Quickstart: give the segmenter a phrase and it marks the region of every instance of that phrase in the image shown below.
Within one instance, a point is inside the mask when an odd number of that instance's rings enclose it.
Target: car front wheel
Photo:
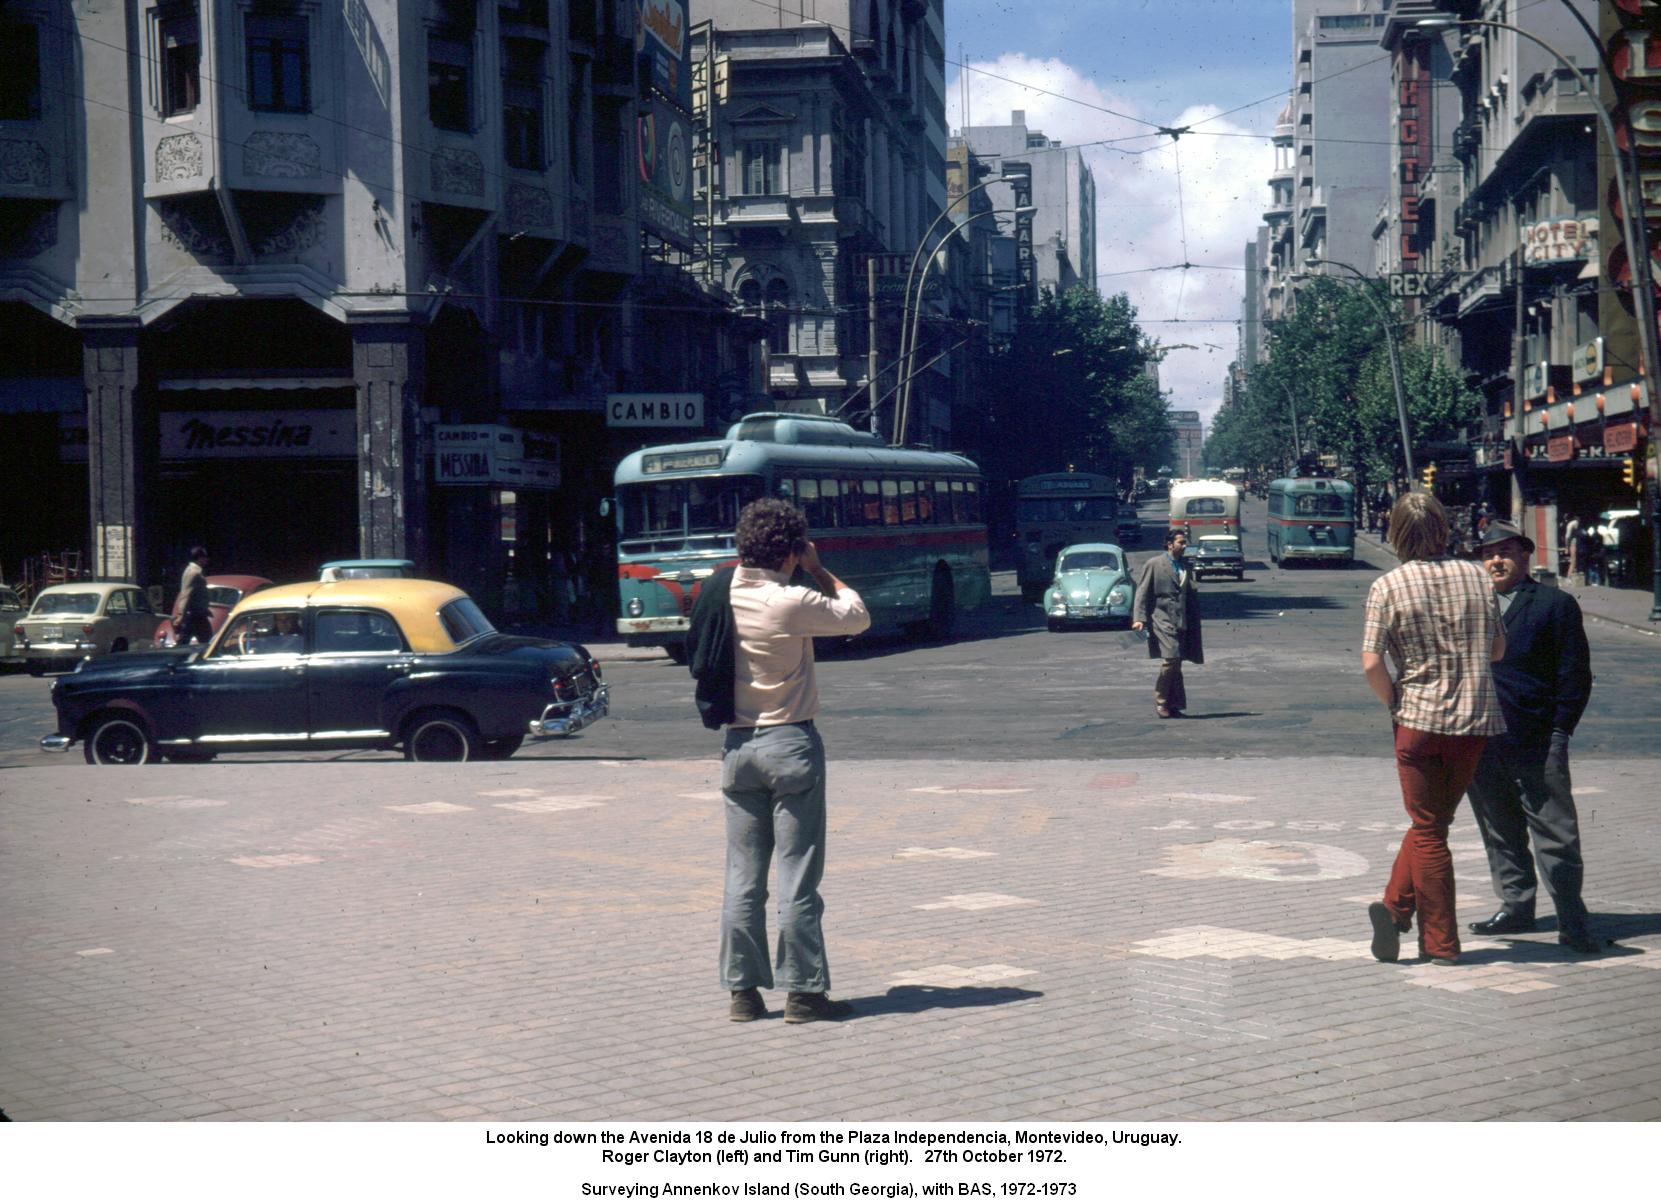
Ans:
[[[404,742],[406,760],[417,762],[464,762],[481,756],[481,741],[470,720],[460,714],[447,712],[429,712],[417,715],[407,724]]]
[[[147,763],[153,756],[153,746],[149,733],[140,719],[124,714],[107,714],[94,719],[84,740],[84,755],[87,763],[93,765],[135,766]]]

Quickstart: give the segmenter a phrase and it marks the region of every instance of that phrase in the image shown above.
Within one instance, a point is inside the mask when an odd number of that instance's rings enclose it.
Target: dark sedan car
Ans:
[[[53,684],[58,732],[41,740],[43,749],[64,751],[79,740],[89,763],[135,765],[162,759],[194,763],[235,751],[402,747],[408,760],[507,759],[527,737],[564,736],[607,715],[609,694],[597,662],[580,644],[499,634],[467,594],[450,585],[412,578],[300,583],[261,591],[241,601],[207,647],[93,658]]]

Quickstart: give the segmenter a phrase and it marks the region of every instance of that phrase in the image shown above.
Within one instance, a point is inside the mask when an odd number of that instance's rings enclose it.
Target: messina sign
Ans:
[[[235,457],[356,457],[356,409],[300,409],[296,410],[248,410],[165,412],[158,414],[160,454],[163,460],[180,460]]]

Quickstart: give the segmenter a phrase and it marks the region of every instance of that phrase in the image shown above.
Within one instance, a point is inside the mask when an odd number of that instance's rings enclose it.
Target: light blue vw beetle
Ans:
[[[1049,630],[1056,631],[1070,625],[1096,623],[1130,626],[1135,587],[1129,575],[1125,553],[1119,546],[1105,543],[1081,543],[1065,547],[1058,555],[1052,581],[1043,598]]]

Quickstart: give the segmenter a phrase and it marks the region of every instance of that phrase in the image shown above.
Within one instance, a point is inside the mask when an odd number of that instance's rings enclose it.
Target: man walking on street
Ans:
[[[175,609],[175,623],[177,645],[184,646],[194,640],[205,644],[210,640],[212,633],[205,569],[209,562],[208,553],[205,547],[199,545],[192,548],[189,562],[183,571],[179,596]]]
[[[722,749],[722,779],[727,837],[725,891],[721,920],[720,977],[731,996],[729,1018],[748,1022],[768,1014],[759,989],[778,987],[788,990],[783,1019],[790,1024],[848,1017],[853,1006],[828,997],[830,981],[821,925],[823,902],[818,890],[824,869],[826,830],[825,750],[814,721],[818,708],[813,637],[859,634],[871,625],[862,599],[821,564],[801,512],[786,501],[762,498],[741,512],[736,532],[739,563],[728,591],[734,640],[733,715]],[[778,933],[775,956],[769,961],[765,911],[768,871],[776,851],[778,862]],[[789,583],[798,565],[816,582],[817,590]],[[694,611],[693,631],[717,629],[719,624]],[[718,604],[719,591],[700,593],[699,604]],[[688,645],[693,662],[700,661],[697,645]]]
[[[1542,877],[1558,914],[1558,942],[1582,954],[1596,954],[1602,946],[1590,933],[1582,897],[1583,864],[1569,769],[1569,741],[1588,702],[1591,683],[1588,646],[1580,608],[1572,596],[1529,578],[1527,566],[1535,545],[1514,524],[1496,521],[1488,528],[1480,550],[1503,613],[1507,649],[1492,671],[1508,732],[1488,741],[1468,791],[1502,907],[1490,918],[1470,925],[1480,935],[1504,935],[1534,931],[1537,884]]]

